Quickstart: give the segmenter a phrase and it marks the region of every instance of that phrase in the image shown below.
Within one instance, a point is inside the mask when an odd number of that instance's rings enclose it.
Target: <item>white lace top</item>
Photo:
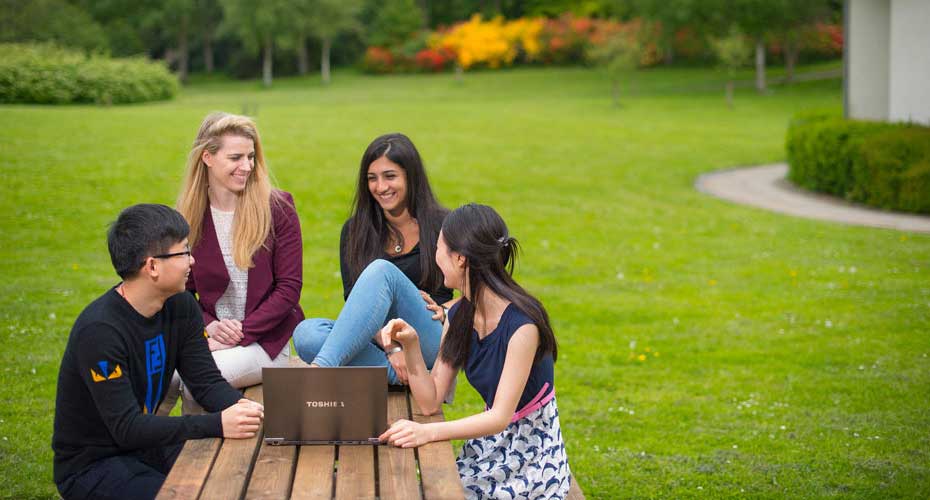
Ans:
[[[243,270],[237,267],[234,261],[233,251],[232,230],[235,212],[227,212],[211,207],[211,212],[220,248],[230,279],[229,285],[216,304],[217,319],[234,319],[240,321],[244,320],[248,280],[248,270]]]

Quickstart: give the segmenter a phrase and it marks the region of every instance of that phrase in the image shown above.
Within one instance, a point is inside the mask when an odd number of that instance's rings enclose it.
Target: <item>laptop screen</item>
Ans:
[[[376,443],[377,437],[387,429],[387,367],[265,367],[263,371],[263,397],[265,409],[264,436],[267,442],[275,444],[319,444]]]

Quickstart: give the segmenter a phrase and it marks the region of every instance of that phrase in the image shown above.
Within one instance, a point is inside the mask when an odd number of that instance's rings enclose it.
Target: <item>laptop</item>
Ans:
[[[264,367],[263,372],[263,396],[265,412],[264,427],[264,441],[271,445],[341,444],[381,444],[377,437],[387,429],[387,367]]]

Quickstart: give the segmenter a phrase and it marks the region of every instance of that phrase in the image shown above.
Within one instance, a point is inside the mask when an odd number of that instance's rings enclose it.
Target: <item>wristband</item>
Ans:
[[[395,353],[399,352],[403,350],[402,346],[396,346],[392,348],[385,351],[386,356],[389,356]]]

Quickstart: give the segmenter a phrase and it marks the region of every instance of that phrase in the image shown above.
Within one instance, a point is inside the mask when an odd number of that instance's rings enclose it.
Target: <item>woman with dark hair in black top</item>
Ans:
[[[337,320],[316,318],[305,320],[296,329],[293,336],[296,350],[302,359],[315,366],[387,366],[391,384],[406,383],[407,377],[404,355],[395,355],[402,349],[398,344],[382,345],[377,334],[388,318],[401,317],[421,330],[421,350],[427,366],[431,366],[437,356],[446,309],[452,301],[452,291],[443,285],[443,276],[435,261],[436,243],[443,220],[448,210],[439,204],[432,192],[417,149],[406,135],[396,133],[379,136],[368,147],[361,160],[352,216],[343,226],[340,239],[340,265],[346,303]]]

